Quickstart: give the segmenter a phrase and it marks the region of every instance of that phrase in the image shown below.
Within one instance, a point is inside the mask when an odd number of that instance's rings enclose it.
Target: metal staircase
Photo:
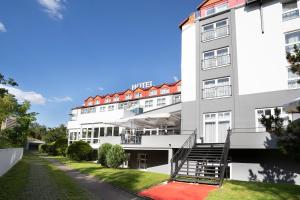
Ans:
[[[175,154],[171,160],[171,175],[170,180],[186,182],[198,183],[218,185],[221,186],[224,178],[225,172],[227,165],[227,159],[230,146],[230,131],[228,132],[227,137],[225,143],[196,143],[196,130],[187,140],[181,148]]]

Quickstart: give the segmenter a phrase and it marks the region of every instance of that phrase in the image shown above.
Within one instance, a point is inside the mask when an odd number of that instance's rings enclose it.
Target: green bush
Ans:
[[[40,144],[39,147],[39,152],[42,153],[48,153],[48,145],[46,144]]]
[[[91,146],[86,142],[82,141],[76,141],[69,145],[66,151],[66,155],[71,159],[78,161],[85,160],[87,161],[92,160],[93,150]]]
[[[47,148],[48,152],[46,152],[50,155],[57,156],[55,155],[59,155],[58,154],[57,148],[55,142],[50,143],[48,145],[48,150]]]
[[[107,157],[107,165],[110,167],[114,168],[118,168],[121,164],[127,160],[127,156],[122,146],[118,145],[114,145],[108,152]]]
[[[66,154],[66,150],[68,146],[68,140],[65,138],[62,138],[58,139],[56,142],[55,140],[55,145],[56,151],[58,155],[62,155],[65,156]]]
[[[107,155],[109,151],[112,147],[112,144],[108,143],[105,143],[101,145],[98,150],[98,163],[99,163],[103,166],[107,167],[108,166],[107,163]]]

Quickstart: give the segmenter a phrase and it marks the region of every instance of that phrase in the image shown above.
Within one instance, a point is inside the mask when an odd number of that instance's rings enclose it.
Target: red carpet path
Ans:
[[[194,184],[178,182],[170,182],[170,183],[153,187],[143,191],[138,194],[145,197],[149,197],[155,200],[204,200],[207,196],[209,192],[217,188],[216,186],[208,185]]]

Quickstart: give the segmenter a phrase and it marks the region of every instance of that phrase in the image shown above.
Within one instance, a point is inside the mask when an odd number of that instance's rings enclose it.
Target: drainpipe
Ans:
[[[262,1],[264,0],[260,0],[260,5],[259,3],[260,9],[259,7],[260,13],[261,28],[262,34],[264,34],[264,26],[263,11],[263,7],[262,6],[263,2]]]

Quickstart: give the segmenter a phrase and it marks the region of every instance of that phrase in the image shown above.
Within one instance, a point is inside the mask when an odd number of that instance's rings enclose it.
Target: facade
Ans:
[[[8,117],[2,122],[1,126],[1,130],[3,130],[7,128],[14,128],[12,127],[16,126],[17,122],[15,117]]]
[[[133,86],[133,88],[121,92],[100,96],[90,97],[85,100],[83,106],[72,108],[70,120],[67,125],[69,137],[69,144],[74,141],[81,140],[88,142],[94,149],[98,149],[100,145],[104,143],[119,144],[130,154],[129,167],[135,168],[146,169],[159,172],[169,173],[170,169],[168,164],[172,154],[172,149],[180,147],[186,139],[188,135],[181,135],[180,129],[181,91],[181,81],[173,83],[154,86],[145,85],[145,88]]]
[[[223,1],[207,0],[202,3],[193,14],[186,19],[180,26],[182,34],[182,129],[197,129],[198,137],[206,143],[221,143],[225,141],[227,129],[232,129],[229,158],[231,159],[230,168],[230,178],[241,180],[259,180],[291,182],[300,183],[299,166],[285,160],[285,165],[281,164],[283,159],[276,152],[276,138],[267,133],[259,121],[262,114],[268,115],[273,114],[276,107],[282,110],[281,115],[286,119],[285,124],[290,120],[299,119],[299,114],[287,114],[281,109],[284,104],[300,96],[299,85],[297,81],[300,77],[293,75],[288,68],[289,64],[286,60],[286,52],[291,52],[294,45],[300,45],[300,32],[299,1],[255,1],[233,0]],[[276,169],[282,170],[282,174],[274,172]],[[273,174],[267,174],[269,170],[274,170]]]

